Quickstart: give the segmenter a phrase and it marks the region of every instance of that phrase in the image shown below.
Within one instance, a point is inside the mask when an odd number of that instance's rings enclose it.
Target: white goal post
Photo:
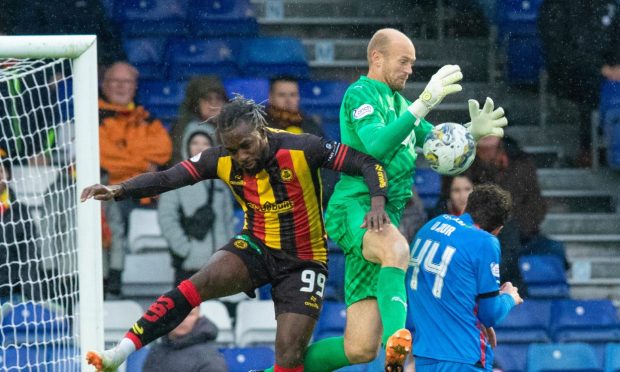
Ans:
[[[77,274],[77,294],[72,294],[77,309],[72,309],[76,316],[72,318],[72,335],[70,341],[79,345],[72,345],[80,360],[81,370],[88,371],[84,356],[87,350],[100,350],[104,347],[103,325],[102,249],[101,240],[101,204],[96,202],[79,203],[79,194],[84,187],[100,181],[97,96],[98,96],[96,36],[90,35],[64,36],[0,36],[0,82],[13,79],[12,75],[3,75],[3,69],[8,72],[13,66],[32,61],[60,60],[70,66],[70,76],[65,81],[72,93],[72,99],[63,101],[59,105],[73,105],[65,110],[72,113],[69,120],[75,129],[74,136],[75,162],[71,164],[74,183],[70,184],[71,206],[72,219],[75,230],[72,240],[77,252]],[[13,102],[14,97],[3,97],[0,89],[0,119],[14,115],[7,112],[7,102]],[[12,121],[19,121],[23,116],[12,116]],[[72,363],[77,364],[76,355],[71,355]],[[1,335],[4,339],[4,346],[11,340]],[[0,357],[2,357],[3,345],[0,345]],[[33,74],[40,70],[32,67]]]

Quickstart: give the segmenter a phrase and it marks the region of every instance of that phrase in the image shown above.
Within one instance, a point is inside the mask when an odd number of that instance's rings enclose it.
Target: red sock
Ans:
[[[276,364],[274,366],[274,372],[302,372],[304,371],[304,367],[303,364],[299,366],[291,368],[287,368],[281,367]]]

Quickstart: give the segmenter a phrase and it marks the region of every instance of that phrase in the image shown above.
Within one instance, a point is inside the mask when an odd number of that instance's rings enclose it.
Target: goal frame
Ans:
[[[79,330],[81,370],[86,371],[88,366],[83,355],[89,350],[102,350],[104,345],[103,320],[102,248],[101,243],[101,213],[99,204],[92,201],[84,203],[79,202],[81,190],[90,185],[100,182],[98,119],[97,44],[95,35],[37,36],[0,36],[0,58],[69,58],[73,60],[73,97],[75,128],[76,163],[77,231],[78,271],[79,291],[78,295],[79,307],[79,325],[73,325]]]

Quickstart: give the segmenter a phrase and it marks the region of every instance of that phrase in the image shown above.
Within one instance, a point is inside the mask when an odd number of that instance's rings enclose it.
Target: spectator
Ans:
[[[101,167],[108,175],[110,183],[119,183],[139,174],[149,171],[155,171],[169,161],[172,150],[171,140],[160,120],[151,117],[144,107],[137,105],[134,100],[137,87],[138,71],[130,64],[123,62],[116,62],[105,71],[101,85],[102,97],[99,101],[99,119],[100,155]],[[123,220],[127,220],[128,212],[136,205],[131,203],[123,205]],[[147,200],[142,204],[148,204]]]
[[[597,109],[599,102],[600,86],[603,79],[620,80],[620,4],[613,0],[572,1],[558,0],[545,0],[541,6],[538,25],[546,61],[546,66],[549,76],[549,91],[561,97],[574,102],[579,111],[579,129],[580,153],[577,159],[577,165],[587,166],[591,164],[590,154],[591,140],[591,112]]]
[[[280,76],[270,79],[269,101],[266,110],[267,115],[266,117],[268,125],[273,128],[284,130],[294,133],[308,133],[316,135],[320,137],[324,137],[324,133],[314,120],[304,115],[300,110],[300,100],[299,85],[296,78],[288,76]],[[322,204],[325,207],[333,191],[335,185],[339,178],[338,173],[328,169],[322,169],[321,172],[323,197]]]
[[[188,158],[182,154],[186,153],[186,144],[183,139],[187,127],[197,123],[204,123],[205,127],[208,128],[211,138],[216,139],[213,135],[215,129],[212,124],[203,122],[219,113],[224,103],[228,101],[226,92],[219,78],[215,76],[194,77],[189,83],[187,87],[185,98],[179,110],[179,118],[172,130],[173,147],[173,151],[172,163],[176,164]]]
[[[304,116],[300,109],[300,97],[298,81],[294,77],[281,76],[270,79],[269,103],[266,108],[267,117],[267,121],[270,127],[285,130],[294,133],[310,133],[322,137],[324,136],[323,132],[314,120]]]
[[[6,7],[14,16],[6,18],[4,29],[9,35],[73,35],[96,34],[99,60],[100,65],[107,66],[116,61],[125,59],[125,54],[122,48],[120,35],[115,24],[107,18],[102,2],[98,0],[68,0],[46,1],[41,0],[29,1],[23,1],[9,0]]]
[[[472,179],[467,173],[465,173],[452,177],[443,177],[442,179],[441,194],[436,206],[430,213],[430,218],[436,217],[442,214],[449,214],[459,216],[462,214],[466,205],[468,196],[473,190],[474,185]]]
[[[28,284],[36,280],[38,273],[39,252],[36,241],[40,238],[38,232],[33,222],[27,207],[16,200],[15,194],[9,185],[12,176],[11,171],[11,164],[4,150],[0,149],[0,225],[2,233],[0,233],[0,304],[7,302],[18,302],[24,297],[33,299],[34,292],[32,286]]]
[[[170,246],[173,265],[175,269],[175,286],[198,271],[201,267],[216,250],[227,242],[234,232],[232,197],[227,186],[219,180],[209,180],[162,194],[159,201],[158,211],[159,221],[163,234]],[[184,159],[192,157],[211,147],[213,143],[211,127],[197,122],[188,124],[182,142],[186,144],[182,149],[182,155]]]
[[[160,342],[154,343],[145,361],[142,372],[151,372],[186,371],[214,372],[227,372],[228,368],[224,358],[213,343],[216,338],[218,330],[212,322],[206,318],[199,315],[199,307],[195,307],[180,324],[167,335],[163,336]]]
[[[525,152],[521,149],[516,141],[508,137],[501,139],[493,137],[485,137],[477,143],[477,157],[469,171],[475,184],[491,182],[510,192],[513,202],[512,214],[498,236],[502,247],[502,278],[512,282],[517,288],[525,288],[521,281],[518,266],[518,258],[522,251],[522,246],[540,233],[540,225],[544,219],[546,212],[546,202],[542,196],[537,177],[536,168],[533,162]]]
[[[423,204],[423,202],[414,186],[412,189],[412,196],[405,207],[398,229],[403,235],[407,239],[408,243],[411,243],[417,232],[426,222],[428,220],[428,216]]]

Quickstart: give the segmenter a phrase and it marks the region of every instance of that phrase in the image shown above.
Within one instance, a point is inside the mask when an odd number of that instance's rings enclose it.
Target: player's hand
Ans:
[[[513,286],[511,282],[506,282],[501,285],[500,290],[500,294],[506,293],[512,296],[516,305],[519,305],[523,303],[523,299],[520,296],[518,292],[518,288]]]
[[[121,190],[121,185],[113,185],[107,186],[99,184],[94,184],[94,185],[87,187],[82,191],[81,198],[81,203],[91,198],[98,200],[106,201],[111,200],[118,195]]]
[[[500,107],[494,110],[494,104],[491,98],[488,97],[481,111],[478,101],[472,99],[468,100],[470,117],[470,123],[464,124],[468,129],[476,141],[483,137],[490,135],[500,137],[500,138],[504,136],[504,132],[503,128],[509,123],[504,115],[504,110]]]
[[[386,212],[384,208],[385,204],[385,196],[375,196],[371,198],[371,209],[365,216],[361,228],[366,228],[372,231],[378,232],[383,230],[383,225],[391,223],[390,219]]]
[[[460,81],[463,77],[460,67],[457,65],[445,65],[434,74],[422,93],[417,100],[410,105],[408,109],[416,118],[421,119],[423,118],[448,95],[462,91],[462,86],[456,83]]]
[[[482,330],[485,335],[487,340],[493,349],[497,346],[497,341],[496,334],[493,328],[491,327],[485,327],[483,326]]]

